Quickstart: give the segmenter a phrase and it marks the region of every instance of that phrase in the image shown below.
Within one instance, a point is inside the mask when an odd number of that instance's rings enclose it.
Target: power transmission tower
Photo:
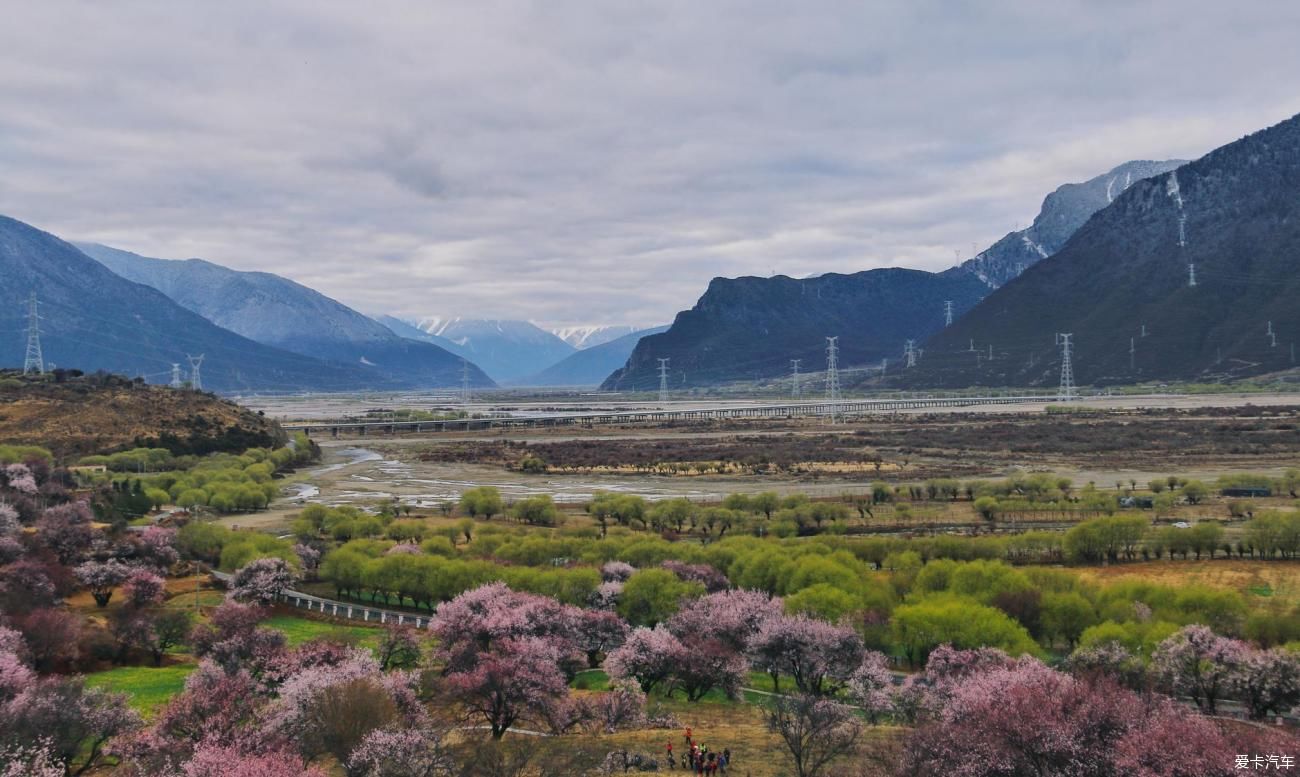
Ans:
[[[791,359],[792,371],[792,395],[793,399],[798,400],[801,394],[800,387],[800,379],[799,366],[802,359]]]
[[[171,378],[169,386],[173,389],[179,389],[183,387],[182,373],[179,363],[173,363],[171,370]]]
[[[39,336],[39,323],[38,304],[36,295],[33,291],[29,298],[29,305],[26,354],[23,371],[24,374],[40,374],[45,372],[45,368]]]
[[[1188,263],[1188,283],[1189,287],[1196,287],[1197,283],[1195,271],[1195,263]]]
[[[911,368],[916,365],[917,355],[915,347],[914,340],[909,339],[905,341],[904,355],[906,360],[906,368]]]
[[[1270,339],[1270,347],[1276,347],[1277,342],[1275,333],[1273,329],[1271,321],[1269,321],[1267,326],[1267,330],[1266,334]]]
[[[204,354],[200,354],[197,358],[187,354],[187,358],[191,369],[190,383],[192,388],[196,391],[202,391],[202,385],[200,369],[204,358]]]
[[[1129,351],[1130,359],[1130,371],[1133,372],[1135,371],[1135,338],[1130,337],[1130,347]]]
[[[945,323],[945,327],[953,325],[953,301],[949,300],[944,302]]]
[[[462,359],[462,366],[461,375],[462,379],[461,392],[461,405],[468,405],[470,402],[469,375],[469,364],[466,359]]]
[[[993,349],[990,343],[988,347],[988,352],[987,359],[992,362],[993,359]]]
[[[887,371],[888,363],[888,358],[882,358],[881,365],[880,369],[882,378],[884,377]]]
[[[826,337],[827,345],[827,369],[826,384],[827,398],[831,406],[831,423],[835,424],[839,413],[840,389],[838,371],[838,336],[834,337]]]
[[[669,358],[658,358],[659,366],[659,376],[660,380],[659,389],[659,402],[667,402],[668,390],[668,386],[667,382],[668,376],[668,368]]]
[[[973,353],[976,352],[974,345],[973,337],[969,342],[969,346],[968,350]]]
[[[1070,401],[1076,398],[1076,395],[1072,365],[1072,333],[1057,333],[1057,344],[1062,348],[1062,361],[1060,383],[1058,394],[1059,401]]]

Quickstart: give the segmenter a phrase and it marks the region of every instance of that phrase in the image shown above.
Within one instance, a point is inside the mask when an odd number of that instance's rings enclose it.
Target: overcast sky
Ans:
[[[1031,220],[1044,193],[1135,158],[1190,158],[1300,111],[1300,2],[1097,1],[1077,2],[750,0],[379,2],[45,1],[7,3],[0,26],[0,211],[69,239],[99,241],[153,257],[203,257],[232,267],[283,274],[367,312],[528,319],[548,324],[659,324],[693,304],[713,276],[846,272],[891,265],[940,270]]]

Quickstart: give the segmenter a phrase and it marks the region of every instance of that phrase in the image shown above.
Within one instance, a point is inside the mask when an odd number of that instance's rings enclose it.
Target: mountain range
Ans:
[[[152,258],[94,243],[77,243],[79,249],[123,278],[155,288],[173,301],[224,328],[255,341],[306,356],[361,368],[379,382],[396,387],[419,388],[460,385],[462,381],[462,359],[435,344],[403,338],[370,318],[318,292],[279,275],[262,272],[241,272],[199,259],[169,260]],[[469,379],[474,387],[490,386],[494,384],[477,366],[469,365]]]
[[[933,337],[917,370],[900,378],[907,386],[1058,385],[1064,353],[1056,343],[1057,332],[1071,335],[1073,372],[1076,383],[1101,385],[1149,380],[1221,380],[1294,368],[1293,343],[1300,338],[1300,123],[1298,116],[1215,150],[1172,171],[1135,182],[1085,223],[1057,253],[996,291],[952,327]],[[968,350],[972,340],[985,357],[978,360]],[[994,359],[986,359],[991,344]]]
[[[659,359],[667,358],[669,388],[691,387],[740,380],[753,380],[789,374],[792,359],[799,359],[804,372],[825,369],[827,337],[838,336],[840,366],[874,364],[899,354],[906,339],[920,340],[944,325],[944,303],[951,300],[957,316],[974,306],[989,290],[975,275],[954,270],[939,274],[891,267],[848,274],[829,273],[810,279],[744,277],[733,279],[715,278],[693,309],[679,313],[668,331],[642,338],[624,366],[602,382],[602,389],[617,391],[650,390],[659,387]]]
[[[543,387],[556,386],[597,386],[614,371],[622,367],[631,355],[639,341],[644,337],[661,333],[667,330],[668,326],[661,326],[631,332],[615,339],[586,347],[539,372],[523,378],[518,382],[522,385]]]
[[[638,332],[645,332],[650,327],[641,327],[629,325],[589,325],[587,326],[577,326],[561,327],[550,329],[551,333],[580,351],[586,349],[605,344]]]
[[[431,317],[420,320],[415,326],[426,335],[439,338],[438,342],[448,342],[453,352],[477,364],[496,381],[504,383],[514,382],[544,369],[575,353],[577,349],[554,334],[526,321]]]
[[[829,273],[796,280],[789,277],[714,279],[695,307],[678,315],[668,332],[642,340],[623,367],[604,380],[603,387],[610,390],[647,390],[659,386],[658,359],[669,358],[669,385],[681,387],[770,378],[790,374],[794,358],[805,372],[824,371],[827,361],[825,337],[838,335],[839,367],[872,367],[878,374],[883,359],[898,363],[903,357],[905,340],[920,348],[924,339],[946,326],[945,303],[951,301],[955,320],[990,293],[1060,248],[1079,226],[1136,180],[1177,167],[1179,161],[1130,161],[1083,183],[1063,185],[1045,198],[1039,213],[1029,228],[1011,232],[971,259],[941,273],[889,268],[844,275]]]
[[[1184,164],[1184,160],[1149,161],[1139,160],[1124,163],[1103,174],[1081,183],[1066,183],[1045,197],[1038,214],[1028,228],[1011,232],[980,253],[960,265],[961,269],[974,274],[993,289],[998,288],[1044,258],[1056,253],[1074,233],[1092,214],[1105,207],[1136,181],[1166,172]]]
[[[156,289],[124,279],[63,240],[17,220],[0,216],[0,299],[0,364],[18,366],[24,363],[29,295],[36,294],[40,318],[40,342],[46,363],[85,371],[106,370],[163,384],[169,380],[173,364],[184,365],[188,376],[187,355],[202,356],[201,380],[205,389],[227,392],[325,390],[352,390],[386,384],[358,365],[329,363],[258,343],[219,326],[181,306]]]

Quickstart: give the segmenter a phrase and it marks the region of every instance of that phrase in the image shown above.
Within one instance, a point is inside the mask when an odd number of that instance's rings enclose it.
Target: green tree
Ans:
[[[482,486],[466,490],[462,495],[460,501],[460,510],[472,517],[481,517],[487,520],[502,512],[504,506],[500,492],[497,488],[489,486]]]
[[[676,613],[683,600],[703,595],[704,587],[701,583],[683,581],[671,572],[663,569],[645,569],[635,573],[626,582],[618,604],[618,613],[633,625],[652,626],[666,620]]]

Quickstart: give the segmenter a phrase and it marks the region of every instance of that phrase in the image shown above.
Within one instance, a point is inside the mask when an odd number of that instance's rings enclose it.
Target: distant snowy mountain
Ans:
[[[613,340],[578,351],[540,372],[515,381],[518,385],[533,386],[597,386],[610,374],[624,365],[642,337],[661,333],[667,330],[667,325],[636,331]]]
[[[550,330],[554,335],[568,343],[578,350],[582,350],[601,345],[640,331],[644,331],[646,327],[635,326],[601,325],[562,327]]]
[[[540,371],[556,363],[575,352],[576,348],[553,334],[525,321],[429,317],[419,321],[414,325],[425,334],[440,338],[450,343],[454,352],[478,365],[495,380],[501,382],[512,381]]]

